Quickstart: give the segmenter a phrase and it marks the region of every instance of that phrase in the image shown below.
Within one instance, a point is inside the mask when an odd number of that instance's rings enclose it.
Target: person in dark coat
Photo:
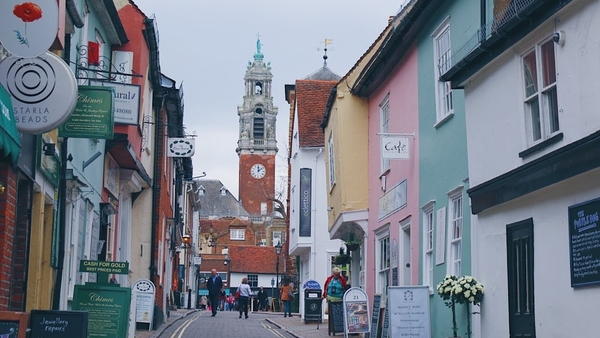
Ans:
[[[207,287],[209,294],[209,299],[211,306],[212,313],[212,317],[216,316],[219,302],[219,295],[223,288],[223,283],[221,277],[217,273],[216,269],[211,269],[211,275],[207,281]]]
[[[267,305],[267,302],[268,296],[266,292],[261,285],[259,292],[257,294],[258,303],[258,307],[259,311],[266,311],[268,303]]]

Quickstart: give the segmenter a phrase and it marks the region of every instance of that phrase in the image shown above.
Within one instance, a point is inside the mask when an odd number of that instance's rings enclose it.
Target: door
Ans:
[[[402,280],[401,285],[412,285],[411,278],[411,243],[410,222],[410,218],[400,223],[401,229],[400,233],[401,235],[401,259],[400,268],[402,272]]]
[[[529,219],[519,222],[507,225],[507,254],[508,286],[509,308],[509,326],[511,338],[535,338],[534,285],[534,268],[533,264],[534,260],[533,239],[533,219]]]

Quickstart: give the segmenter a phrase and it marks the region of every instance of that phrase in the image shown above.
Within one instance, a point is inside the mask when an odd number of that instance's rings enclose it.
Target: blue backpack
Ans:
[[[343,297],[344,292],[341,281],[340,279],[332,278],[329,283],[328,286],[327,291],[327,295],[332,297],[341,298]]]

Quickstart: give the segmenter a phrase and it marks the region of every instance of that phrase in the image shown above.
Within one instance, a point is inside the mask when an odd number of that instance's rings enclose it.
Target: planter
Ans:
[[[344,243],[347,249],[347,251],[354,251],[360,248],[360,243]]]
[[[342,256],[336,256],[335,260],[335,264],[342,265],[350,263],[351,258],[349,255],[346,255]]]

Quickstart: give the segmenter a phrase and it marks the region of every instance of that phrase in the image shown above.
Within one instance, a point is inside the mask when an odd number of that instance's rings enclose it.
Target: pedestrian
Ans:
[[[263,286],[261,286],[259,291],[257,294],[258,303],[258,307],[259,311],[265,311],[267,307],[267,301],[268,297],[266,291],[265,292]]]
[[[221,277],[217,273],[216,269],[211,269],[211,275],[208,279],[207,283],[207,287],[209,294],[209,299],[211,307],[212,317],[216,316],[219,302],[219,298],[220,292],[223,287],[223,283]]]
[[[325,309],[325,314],[328,314],[329,310],[329,303],[332,301],[341,301],[343,297],[344,291],[346,287],[346,282],[345,277],[341,275],[341,271],[337,266],[332,270],[332,274],[327,278],[324,285],[323,296],[324,299],[327,299],[327,306]]]
[[[227,298],[227,307],[228,311],[233,311],[234,307],[235,298],[234,298],[233,294],[230,293]]]
[[[248,278],[244,277],[239,287],[238,286],[239,296],[239,318],[242,318],[242,313],[244,313],[246,320],[248,317],[248,305],[252,292],[250,287],[248,284]]]
[[[345,288],[346,288],[346,282],[345,277],[341,275],[341,271],[337,266],[332,270],[332,274],[326,280],[324,286],[323,298],[325,298],[330,301],[338,301],[342,300]]]
[[[224,311],[225,304],[226,300],[226,294],[224,290],[221,290],[219,294],[219,311]]]
[[[202,295],[201,298],[200,302],[200,306],[202,310],[206,310],[207,308],[207,304],[208,300],[206,296],[207,295]]]
[[[291,303],[294,299],[294,291],[292,283],[291,285],[288,278],[284,278],[284,280],[280,289],[280,297],[283,303],[284,317],[284,318],[288,316],[292,318],[291,309]]]

